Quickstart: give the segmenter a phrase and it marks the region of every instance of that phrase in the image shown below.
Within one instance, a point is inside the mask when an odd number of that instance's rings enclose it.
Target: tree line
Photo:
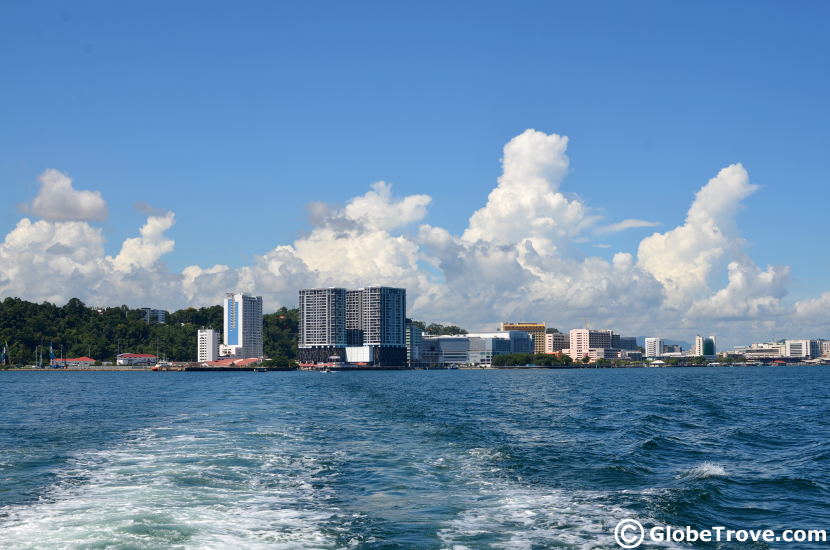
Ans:
[[[0,348],[7,345],[7,363],[15,365],[34,364],[38,351],[42,351],[44,364],[48,364],[50,344],[56,357],[74,357],[87,356],[100,361],[114,361],[118,353],[149,353],[173,361],[197,361],[196,337],[198,328],[211,328],[221,331],[223,324],[223,309],[220,305],[198,308],[188,308],[169,313],[165,324],[146,324],[141,309],[132,309],[125,305],[116,307],[90,308],[77,298],[72,298],[62,307],[45,301],[39,304],[16,298],[7,298],[0,303]],[[263,337],[264,353],[277,364],[286,365],[297,357],[298,309],[283,308],[263,316]]]

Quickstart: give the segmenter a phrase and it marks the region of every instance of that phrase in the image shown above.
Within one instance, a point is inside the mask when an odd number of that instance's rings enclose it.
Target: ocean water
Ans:
[[[189,373],[0,373],[0,548],[84,548],[469,549],[616,548],[611,530],[621,518],[678,526],[787,529],[830,529],[830,369],[818,367],[736,368],[353,372]],[[763,543],[745,543],[735,548],[770,548]],[[786,547],[820,548],[819,544]]]

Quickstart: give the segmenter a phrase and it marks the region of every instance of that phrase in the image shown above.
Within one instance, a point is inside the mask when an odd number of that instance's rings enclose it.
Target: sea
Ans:
[[[643,524],[744,529],[830,529],[830,369],[825,367],[495,370],[221,373],[199,372],[0,372],[0,548],[26,549],[475,549],[618,548],[612,533],[619,520],[633,518]],[[827,548],[823,543],[669,543],[664,548]]]

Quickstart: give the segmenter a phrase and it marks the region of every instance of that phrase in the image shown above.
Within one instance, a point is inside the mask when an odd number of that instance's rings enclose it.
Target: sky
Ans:
[[[409,311],[415,318],[488,330],[503,320],[544,321],[561,329],[585,326],[616,329],[624,334],[692,340],[696,333],[718,335],[719,347],[774,338],[830,338],[830,264],[824,240],[830,130],[830,35],[824,31],[830,7],[826,2],[320,2],[9,2],[0,5],[0,296],[62,303],[75,295],[91,305],[153,306],[168,309],[216,304],[227,290],[263,295],[266,310],[295,305],[299,287],[383,284],[407,287]]]

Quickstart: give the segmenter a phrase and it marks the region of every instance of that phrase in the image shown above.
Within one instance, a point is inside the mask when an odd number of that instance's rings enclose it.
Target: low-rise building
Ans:
[[[422,341],[421,354],[423,363],[431,365],[441,365],[445,366],[460,365],[471,365],[490,366],[494,356],[517,353],[534,353],[534,345],[532,336],[524,331],[501,331],[485,333],[472,333],[461,336],[433,336],[425,335]]]
[[[88,368],[94,365],[95,359],[84,356],[85,357],[57,359],[59,358],[51,360],[51,365],[55,367],[78,368]]]
[[[122,353],[122,354],[117,355],[117,365],[122,366],[151,366],[157,363],[157,355],[146,354]]]

